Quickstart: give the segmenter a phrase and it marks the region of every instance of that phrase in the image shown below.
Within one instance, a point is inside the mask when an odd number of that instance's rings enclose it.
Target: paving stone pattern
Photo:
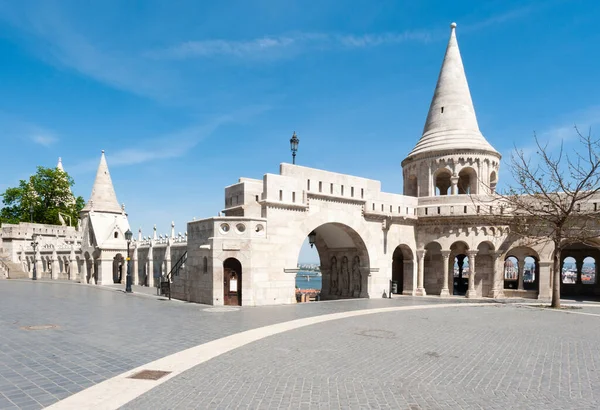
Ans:
[[[131,295],[112,289],[69,283],[36,281],[0,280],[0,409],[15,408],[34,409],[49,405],[70,395],[123,372],[181,350],[244,330],[299,318],[351,310],[411,304],[447,303],[443,300],[407,298],[359,300],[254,308],[244,308],[234,311],[219,312],[204,305],[162,300],[145,294]],[[23,330],[24,326],[57,325],[45,330]]]
[[[225,354],[198,366],[168,381],[126,405],[123,409],[220,409],[231,408],[266,409],[599,409],[600,403],[600,316],[587,316],[521,307],[509,304],[386,313],[333,321],[291,331],[270,337]],[[600,314],[600,309],[589,308],[586,312]]]

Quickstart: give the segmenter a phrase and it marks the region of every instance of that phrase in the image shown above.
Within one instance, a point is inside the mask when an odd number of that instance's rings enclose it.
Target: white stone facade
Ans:
[[[300,250],[307,236],[312,235],[321,261],[322,299],[381,297],[389,294],[392,283],[394,292],[409,295],[464,295],[468,297],[524,297],[546,299],[551,296],[551,243],[528,246],[510,233],[510,214],[494,196],[502,157],[480,133],[453,26],[449,42],[421,139],[402,163],[404,182],[404,195],[382,192],[380,181],[288,164],[281,164],[279,174],[265,174],[262,180],[243,178],[225,189],[225,207],[220,216],[189,222],[185,233],[176,235],[173,224],[170,234],[142,237],[141,229],[131,244],[131,264],[134,284],[157,286],[160,277],[172,280],[172,296],[180,299],[213,305],[238,304],[251,306],[296,303],[295,282]],[[100,284],[123,281],[127,245],[123,235],[130,226],[123,206],[119,206],[103,152],[90,199],[81,213],[80,228],[45,226],[26,224],[2,226],[2,245],[4,252],[30,272],[35,258],[42,276]],[[588,256],[600,262],[600,250],[583,245],[566,250],[562,257],[574,257],[577,265],[577,281],[563,285],[562,294],[600,295],[600,287],[595,274],[593,283],[581,280],[583,260]],[[39,235],[40,246],[34,257],[30,243],[33,232]],[[579,206],[600,209],[600,197]],[[510,258],[509,274],[505,277],[505,261]]]

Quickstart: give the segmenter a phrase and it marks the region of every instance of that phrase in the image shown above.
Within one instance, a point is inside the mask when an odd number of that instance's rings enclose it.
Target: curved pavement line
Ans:
[[[170,379],[192,368],[227,352],[273,335],[311,325],[335,320],[374,314],[410,310],[437,309],[455,307],[495,306],[489,303],[447,303],[443,304],[403,306],[369,309],[335,313],[293,320],[244,331],[189,348],[143,365],[95,385],[66,398],[48,407],[50,409],[84,409],[91,408],[95,410],[106,409],[116,409],[120,407]],[[142,370],[154,370],[172,372],[158,380],[143,380],[127,378]]]

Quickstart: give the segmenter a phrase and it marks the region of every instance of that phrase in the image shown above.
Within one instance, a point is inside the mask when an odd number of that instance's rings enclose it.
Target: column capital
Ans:
[[[504,252],[500,250],[492,252],[490,254],[496,261],[504,255]]]
[[[426,252],[426,250],[424,249],[417,249],[416,252],[417,257],[420,258],[424,257]]]
[[[442,250],[441,253],[443,258],[445,259],[449,259],[450,255],[452,251],[450,250]]]
[[[467,252],[466,252],[470,260],[472,257],[476,257],[478,254],[478,250],[473,250],[469,249],[471,250],[467,250]]]

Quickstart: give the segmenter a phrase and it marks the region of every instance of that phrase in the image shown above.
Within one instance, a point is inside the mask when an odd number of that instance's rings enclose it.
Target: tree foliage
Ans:
[[[543,144],[535,136],[536,148],[535,156],[528,155],[522,150],[515,149],[511,158],[511,170],[515,183],[503,192],[498,194],[512,217],[511,231],[526,240],[541,243],[551,242],[553,246],[552,260],[553,264],[552,307],[560,308],[561,260],[561,253],[568,246],[578,244],[598,246],[600,227],[600,210],[595,202],[600,198],[600,141],[593,139],[591,133],[583,136],[576,127],[579,145],[572,153],[564,153],[563,144],[555,154],[550,150],[547,144]]]
[[[53,224],[62,224],[61,218],[66,223],[75,226],[79,213],[85,203],[82,197],[74,197],[71,191],[74,181],[67,173],[57,168],[47,168],[39,166],[36,173],[27,180],[20,180],[18,187],[9,187],[4,193],[0,194],[4,206],[0,211],[0,223],[9,223],[30,222],[32,217],[34,223]]]

